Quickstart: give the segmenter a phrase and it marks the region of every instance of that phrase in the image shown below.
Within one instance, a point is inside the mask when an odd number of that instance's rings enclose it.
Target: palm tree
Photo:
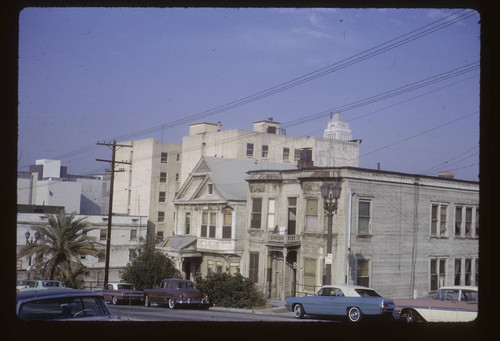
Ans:
[[[40,234],[40,239],[35,243],[30,244],[23,247],[18,254],[18,258],[23,257],[34,257],[33,266],[35,271],[41,278],[59,280],[70,286],[77,286],[77,276],[86,272],[86,267],[80,262],[80,255],[88,255],[97,256],[99,252],[97,246],[99,244],[94,237],[87,236],[88,232],[97,228],[91,227],[85,217],[75,219],[76,213],[66,214],[63,209],[57,214],[47,215],[48,223],[42,226],[36,226],[32,228]]]

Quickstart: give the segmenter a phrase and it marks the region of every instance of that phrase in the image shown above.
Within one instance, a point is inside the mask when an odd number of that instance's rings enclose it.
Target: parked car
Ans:
[[[386,319],[390,319],[394,310],[394,304],[391,299],[383,298],[377,293],[373,289],[361,286],[341,285],[324,285],[314,296],[292,297],[287,297],[285,304],[288,310],[293,312],[295,317],[301,319],[307,314],[318,315],[324,315],[340,317],[347,317],[348,321],[353,322],[360,322],[365,317],[381,317]]]
[[[145,306],[149,306],[153,303],[160,304],[167,304],[169,308],[173,309],[176,308],[180,305],[184,305],[195,306],[203,308],[208,308],[210,304],[208,295],[195,288],[195,285],[189,280],[171,278],[162,280],[159,288],[153,289],[145,289],[143,292]]]
[[[477,286],[446,286],[440,288],[435,296],[430,298],[410,299],[395,299],[395,317],[399,318],[411,323],[420,321],[427,322],[468,322],[476,319],[478,312],[478,290]]]
[[[102,295],[90,291],[67,288],[60,288],[51,290],[33,290],[18,292],[16,296],[16,312],[19,319],[24,320],[90,320],[119,320],[120,316],[111,314],[107,307]]]
[[[66,286],[62,282],[54,280],[25,280],[23,281],[18,281],[16,287],[17,291],[35,290],[46,289],[52,289],[63,288]]]
[[[121,303],[131,303],[129,304],[137,303],[141,303],[143,300],[143,292],[139,290],[134,290],[133,285],[128,283],[108,283],[104,290],[97,290],[98,293],[102,294],[105,300],[112,303],[114,305]]]

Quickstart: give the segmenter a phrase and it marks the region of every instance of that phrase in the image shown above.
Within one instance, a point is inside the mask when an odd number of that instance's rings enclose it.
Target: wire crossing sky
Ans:
[[[456,178],[477,181],[479,170],[479,90],[480,15],[471,9],[343,9],[321,8],[308,9],[144,8],[27,8],[21,12],[19,32],[19,124],[18,169],[25,172],[36,159],[48,158],[61,159],[71,174],[103,173],[105,168],[94,160],[109,157],[107,149],[96,146],[97,141],[113,139],[120,141],[151,137],[168,142],[180,143],[191,122],[222,122],[222,130],[239,128],[251,130],[253,122],[271,117],[282,124],[288,136],[322,136],[331,112],[341,111],[349,123],[355,139],[361,139],[360,167],[376,168],[378,163],[386,170],[433,175],[442,170],[454,170]]]

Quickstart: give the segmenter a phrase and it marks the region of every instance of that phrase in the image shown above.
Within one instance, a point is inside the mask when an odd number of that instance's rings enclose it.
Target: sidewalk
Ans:
[[[208,308],[211,310],[218,311],[229,311],[241,313],[247,313],[265,315],[269,315],[284,316],[289,317],[293,314],[287,310],[285,306],[283,301],[278,299],[268,299],[267,302],[266,307],[262,308],[247,309],[245,308],[236,308],[218,307],[216,306]]]

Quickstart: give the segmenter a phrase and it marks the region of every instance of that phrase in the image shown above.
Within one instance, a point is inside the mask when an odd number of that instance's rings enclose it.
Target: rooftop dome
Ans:
[[[352,133],[346,120],[340,112],[336,112],[333,116],[332,114],[327,127],[324,131],[324,138],[339,140],[347,141],[352,140]]]

